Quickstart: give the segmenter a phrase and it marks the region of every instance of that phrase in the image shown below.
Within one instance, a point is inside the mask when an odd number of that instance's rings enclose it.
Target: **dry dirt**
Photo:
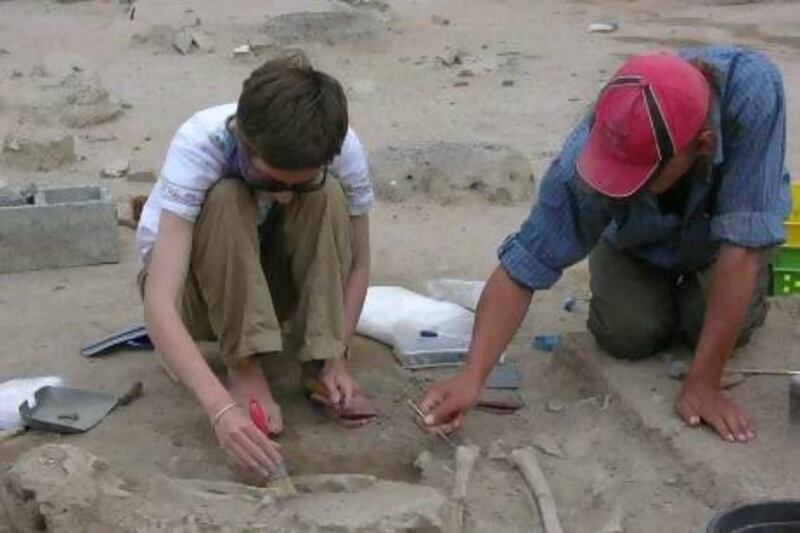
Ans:
[[[137,169],[157,170],[172,134],[183,120],[198,109],[235,99],[247,72],[280,47],[303,47],[319,67],[337,76],[347,88],[353,124],[370,153],[382,201],[372,217],[373,284],[396,284],[420,290],[434,277],[484,279],[495,263],[495,248],[525,217],[549,159],[617,64],[628,55],[657,48],[733,41],[765,50],[782,68],[789,101],[788,166],[800,170],[800,115],[793,112],[800,78],[800,2],[707,1],[403,0],[388,1],[272,0],[133,2],[86,1],[2,0],[0,4],[0,136],[22,136],[45,148],[20,160],[18,152],[0,154],[0,179],[12,185],[67,185],[103,182],[111,191],[125,217],[129,196],[147,193],[151,184],[99,177],[103,167],[129,157]],[[663,376],[659,361],[635,368],[591,367],[588,375],[528,347],[532,334],[583,330],[584,315],[560,312],[563,296],[587,292],[586,266],[578,264],[550,291],[536,295],[532,311],[508,353],[524,372],[526,409],[506,418],[477,411],[470,417],[460,438],[486,448],[499,437],[512,446],[525,446],[547,434],[565,451],[566,459],[541,455],[567,532],[599,531],[618,514],[625,531],[698,531],[718,508],[746,498],[796,496],[798,475],[779,474],[779,457],[796,458],[796,444],[768,440],[785,426],[783,381],[750,379],[733,393],[750,407],[764,441],[749,447],[723,445],[706,432],[678,431],[669,407],[675,384]],[[148,352],[122,352],[104,359],[86,360],[77,353],[82,344],[142,318],[134,280],[138,267],[133,232],[120,226],[121,264],[0,276],[0,380],[55,373],[74,386],[122,393],[133,380],[145,382],[145,395],[86,434],[60,438],[34,432],[0,445],[0,467],[4,468],[41,443],[68,443],[108,460],[116,472],[222,481],[253,482],[231,467],[212,439],[206,418],[190,396],[165,376]],[[310,407],[298,392],[295,363],[277,357],[267,363],[287,420],[283,446],[293,474],[356,473],[405,482],[427,482],[449,492],[449,451],[419,432],[404,404],[438,374],[398,371],[387,348],[360,338],[355,347],[354,373],[382,410],[380,421],[355,433],[338,427]],[[521,479],[508,464],[481,458],[468,495],[468,531],[537,531],[540,523]],[[768,355],[779,350],[781,363],[797,363],[797,313],[782,308],[753,352],[760,362],[778,364]],[[428,448],[441,463],[445,474],[424,480],[412,465],[418,453]],[[591,21],[618,20],[620,30],[610,34],[587,34]],[[74,155],[47,151],[48,140],[74,137]],[[233,59],[232,49],[249,42],[257,54]],[[178,53],[173,44],[189,34],[188,54]],[[555,399],[566,407],[556,414],[545,409]],[[331,12],[332,18],[301,12]],[[740,488],[752,481],[758,490]]]

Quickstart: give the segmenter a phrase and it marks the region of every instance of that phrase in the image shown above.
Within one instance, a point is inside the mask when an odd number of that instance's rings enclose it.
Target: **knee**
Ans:
[[[635,360],[643,359],[653,355],[668,346],[674,334],[674,321],[664,317],[630,316],[601,316],[595,311],[590,310],[590,315],[587,324],[588,328],[594,336],[598,345],[610,355],[616,358]]]
[[[344,192],[338,180],[329,178],[322,189],[317,191],[300,195],[297,202],[300,208],[317,210],[346,211],[346,200]]]
[[[207,193],[203,205],[203,210],[211,211],[228,210],[232,209],[245,213],[256,209],[256,203],[252,191],[240,179],[228,178],[223,178],[216,183]]]

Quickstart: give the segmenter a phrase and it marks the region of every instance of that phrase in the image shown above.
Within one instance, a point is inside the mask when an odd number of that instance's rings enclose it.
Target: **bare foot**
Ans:
[[[252,397],[256,398],[268,419],[269,436],[277,436],[283,432],[283,421],[280,407],[272,396],[270,388],[261,366],[256,357],[251,357],[228,368],[228,378],[234,400],[247,410]]]

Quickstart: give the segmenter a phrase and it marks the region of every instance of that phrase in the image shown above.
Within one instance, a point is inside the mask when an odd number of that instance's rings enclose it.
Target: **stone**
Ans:
[[[423,531],[432,533],[443,531],[452,506],[439,491],[430,487],[381,480],[370,476],[341,474],[297,477],[294,482],[302,491],[295,497],[277,501],[270,489],[230,482],[172,478],[156,473],[140,471],[121,473],[101,459],[72,445],[47,444],[27,452],[5,473],[0,484],[0,523],[8,524],[12,531],[33,531],[46,529],[54,533],[78,531],[261,531],[269,533],[283,531],[349,532],[378,531],[384,532]]]
[[[447,18],[435,15],[432,15],[431,20],[432,23],[436,25],[445,26],[449,26],[451,21]]]
[[[487,451],[487,455],[490,459],[495,460],[506,460],[510,456],[512,449],[505,441],[501,439],[497,439],[490,444]]]
[[[43,128],[29,129],[25,128],[8,135],[4,140],[2,150],[2,162],[10,167],[27,171],[50,171],[75,162],[77,159],[74,146],[74,138],[70,135],[60,131]]]
[[[539,451],[547,455],[561,459],[566,459],[567,455],[560,444],[551,434],[541,433],[535,436],[531,444]]]
[[[130,162],[128,158],[123,158],[114,161],[105,166],[100,173],[101,177],[111,179],[124,177],[128,173],[130,166]]]
[[[203,32],[196,30],[190,30],[189,33],[193,43],[198,49],[207,53],[211,53],[215,51],[216,47],[214,40],[207,34]]]
[[[559,413],[563,411],[566,407],[565,403],[561,401],[556,399],[552,399],[547,402],[546,407],[546,411],[553,413]]]
[[[8,186],[4,181],[0,181],[0,207],[8,207],[25,205],[25,199],[21,193],[17,190]]]
[[[194,41],[191,32],[187,29],[179,30],[173,39],[172,45],[180,54],[185,55],[189,54],[192,50],[194,46]]]
[[[125,111],[119,102],[112,101],[108,92],[96,75],[87,75],[80,72],[76,72],[66,77],[61,84],[63,95],[61,101],[56,104],[60,109],[59,120],[66,127],[79,129],[106,123],[119,118]]]
[[[587,29],[588,32],[593,33],[610,33],[615,32],[618,28],[618,23],[614,21],[599,21],[590,24]]]
[[[17,207],[0,207],[0,273],[118,262],[119,252],[116,209],[107,190],[96,186],[42,189],[36,193],[33,204]]]

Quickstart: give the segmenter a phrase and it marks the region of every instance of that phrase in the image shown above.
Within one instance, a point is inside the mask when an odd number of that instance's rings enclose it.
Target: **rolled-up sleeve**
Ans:
[[[724,160],[717,179],[721,179],[711,223],[711,239],[747,248],[763,248],[778,245],[786,239],[782,223],[789,209],[789,175],[785,169],[786,121],[784,92],[779,72],[767,58],[756,52],[741,56],[734,75],[729,79],[723,98],[727,99],[723,135]]]
[[[584,121],[568,138],[560,154],[550,166],[542,182],[538,200],[519,230],[504,240],[498,251],[500,263],[512,279],[532,290],[548,289],[557,282],[565,268],[585,258],[597,242],[608,223],[608,218],[598,197],[582,188],[575,169],[575,161],[588,133],[588,121]]]

